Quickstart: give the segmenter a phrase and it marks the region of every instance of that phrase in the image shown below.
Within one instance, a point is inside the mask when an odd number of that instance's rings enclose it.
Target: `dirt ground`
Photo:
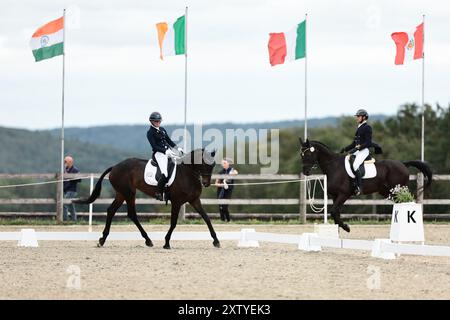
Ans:
[[[339,249],[324,249],[320,252],[301,252],[296,245],[261,243],[259,248],[237,248],[237,241],[221,241],[221,249],[214,248],[211,241],[172,241],[172,250],[163,250],[163,241],[154,241],[155,247],[147,248],[143,241],[107,241],[104,247],[98,249],[95,242],[66,242],[40,241],[38,249],[17,247],[16,241],[0,241],[0,299],[205,299],[209,300],[224,299],[397,299],[450,299],[450,258],[438,257],[401,256],[395,260],[383,260],[370,257],[370,252]],[[242,228],[250,227],[262,232],[299,234],[313,231],[313,225],[215,225],[216,231],[238,231]],[[353,225],[350,234],[342,232],[341,237],[362,239],[389,238],[389,225]],[[450,245],[450,225],[425,225],[426,244]],[[62,227],[34,226],[37,231],[87,231],[87,226]],[[207,231],[206,225],[179,225],[175,231]],[[150,236],[152,231],[167,231],[168,225],[143,225]],[[113,226],[111,231],[136,231],[134,226]],[[0,226],[0,232],[20,230],[26,226]],[[93,231],[101,231],[103,226],[96,226]]]

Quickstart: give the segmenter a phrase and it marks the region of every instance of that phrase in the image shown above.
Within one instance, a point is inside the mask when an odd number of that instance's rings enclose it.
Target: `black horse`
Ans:
[[[175,180],[169,188],[170,199],[171,203],[171,225],[165,237],[164,249],[170,249],[170,241],[171,235],[176,226],[180,208],[186,202],[190,203],[201,216],[207,225],[213,240],[213,245],[219,248],[220,244],[210,220],[201,203],[200,198],[202,190],[202,184],[207,188],[210,184],[212,171],[215,165],[214,157],[215,151],[210,153],[202,149],[197,149],[184,156],[177,168]],[[107,210],[107,217],[103,235],[99,240],[99,246],[103,246],[109,233],[112,220],[116,212],[125,200],[126,201],[128,217],[134,222],[144,239],[147,246],[153,246],[152,242],[138,220],[135,204],[136,190],[139,190],[150,196],[154,196],[156,191],[156,186],[151,186],[145,183],[144,178],[144,170],[148,160],[133,158],[129,158],[107,169],[100,177],[92,193],[88,199],[83,199],[73,200],[72,203],[88,204],[93,202],[99,197],[103,178],[109,173],[109,180],[116,192],[115,199]]]
[[[299,138],[301,146],[301,157],[303,164],[303,174],[310,175],[312,169],[318,165],[323,173],[327,176],[328,194],[333,198],[333,204],[330,213],[335,223],[342,227],[345,231],[350,232],[349,226],[342,221],[340,217],[340,209],[347,199],[354,195],[354,188],[352,180],[346,172],[344,163],[345,155],[338,154],[333,152],[324,144],[318,141],[309,141],[308,139],[304,142]],[[407,185],[409,178],[409,173],[407,167],[412,166],[420,170],[427,178],[427,182],[425,188],[429,187],[432,181],[432,171],[426,163],[419,161],[410,161],[404,162],[386,159],[375,162],[377,173],[376,177],[362,180],[362,194],[380,193],[383,197],[387,198],[390,194],[390,190],[397,185],[403,186]]]

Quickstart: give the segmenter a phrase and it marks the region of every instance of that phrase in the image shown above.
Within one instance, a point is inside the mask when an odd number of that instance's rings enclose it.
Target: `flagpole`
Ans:
[[[424,115],[425,111],[424,86],[424,70],[425,62],[424,64],[425,58],[424,50],[425,28],[425,23],[424,25],[425,20],[425,16],[423,13],[423,28],[422,55],[423,53],[422,62],[422,112],[421,139],[421,160],[423,163],[424,159],[424,133],[425,119]]]
[[[304,81],[305,85],[304,92],[304,140],[305,142],[307,138],[307,79],[307,23],[307,12],[305,15],[305,70]],[[307,186],[307,182],[302,172],[301,171],[300,175],[303,180],[300,185],[300,202],[301,200],[300,207],[300,219],[301,223],[306,223],[307,204],[306,202]]]
[[[188,18],[188,8],[186,5],[185,12],[185,87],[184,116],[184,151],[187,152],[187,42],[188,44],[187,38]]]
[[[188,8],[186,5],[185,10],[185,43],[184,41],[185,49],[185,87],[184,108],[184,152],[187,152],[187,50],[188,48],[187,43],[188,43],[187,39],[188,17]],[[181,222],[185,220],[186,205],[184,204],[183,204],[180,209],[179,214],[178,221]]]
[[[305,80],[304,78],[305,86],[305,90],[304,113],[304,139],[306,142],[307,136],[307,55],[307,12],[305,15]]]
[[[60,206],[59,210],[63,215],[63,211],[64,207],[63,205],[64,195],[64,184],[63,186],[64,178],[64,171],[65,173],[64,166],[64,104],[65,74],[65,48],[66,44],[65,33],[66,28],[65,27],[65,16],[66,8],[63,11],[63,53],[62,84],[62,112],[61,135],[61,170],[60,191],[61,189],[60,196]]]

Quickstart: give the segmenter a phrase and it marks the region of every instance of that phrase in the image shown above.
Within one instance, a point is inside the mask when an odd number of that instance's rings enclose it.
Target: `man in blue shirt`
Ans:
[[[77,197],[77,183],[81,182],[81,179],[76,179],[72,180],[72,179],[64,179],[64,198],[69,199]],[[70,211],[71,219],[75,222],[77,219],[75,206],[72,202],[71,204],[65,204],[63,214],[63,221],[68,220],[68,211]],[[66,156],[64,160],[65,164],[65,173],[79,173],[78,168],[73,165],[73,158],[70,156]]]

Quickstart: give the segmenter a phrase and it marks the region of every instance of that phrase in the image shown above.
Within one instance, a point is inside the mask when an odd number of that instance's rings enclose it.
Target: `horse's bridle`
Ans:
[[[315,149],[312,145],[311,147],[302,147],[301,152],[302,157],[304,157],[305,153],[305,152],[309,150],[311,153],[315,151]],[[316,158],[315,163],[312,164],[311,169],[317,169],[318,165],[318,162]]]

